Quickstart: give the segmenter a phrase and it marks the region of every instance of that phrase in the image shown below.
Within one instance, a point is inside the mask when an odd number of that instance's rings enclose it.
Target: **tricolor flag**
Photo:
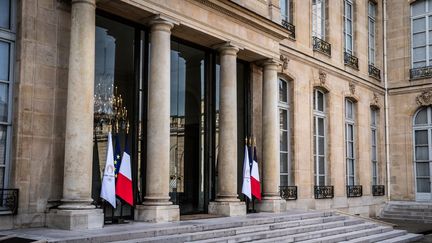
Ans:
[[[108,141],[107,156],[104,173],[102,183],[102,187],[100,196],[107,201],[115,208],[116,208],[115,184],[115,170],[114,163],[112,139],[111,132],[109,132],[108,135]]]
[[[250,170],[249,157],[248,148],[246,144],[245,149],[245,153],[243,171],[243,178],[242,193],[250,199],[252,199],[251,190]]]
[[[131,165],[131,161],[129,153],[129,149],[127,143],[127,138],[126,136],[126,141],[125,150],[122,158],[120,167],[119,172],[117,176],[116,191],[116,195],[118,196],[130,205],[133,206],[133,191],[132,186]]]
[[[259,172],[256,153],[256,148],[254,145],[253,152],[254,152],[253,157],[251,175],[251,187],[252,195],[259,200],[261,200],[261,190],[260,181]]]
[[[119,135],[118,132],[115,136],[115,144],[114,159],[115,173],[115,177],[117,178],[121,163],[121,151]]]

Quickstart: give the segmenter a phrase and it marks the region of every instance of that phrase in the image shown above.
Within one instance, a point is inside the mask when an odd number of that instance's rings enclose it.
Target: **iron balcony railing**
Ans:
[[[369,76],[370,76],[378,80],[381,80],[381,77],[380,70],[374,66],[370,64],[369,63],[368,70]]]
[[[383,185],[372,185],[372,195],[375,196],[384,196],[385,194],[385,186]]]
[[[313,44],[313,50],[324,54],[330,57],[331,55],[331,44],[315,36],[312,37],[313,41],[312,46]]]
[[[0,215],[16,215],[18,211],[18,204],[19,190],[17,189],[0,189]]]
[[[362,186],[360,185],[350,185],[346,187],[347,191],[347,197],[361,197],[362,195]]]
[[[282,22],[281,23],[283,27],[289,31],[289,37],[293,39],[295,39],[295,26],[291,23],[286,20],[282,19]]]
[[[314,186],[314,193],[315,199],[330,199],[334,197],[334,186]]]
[[[422,67],[410,69],[410,79],[412,80],[419,79],[428,78],[432,77],[432,66],[425,66],[427,67]]]
[[[279,189],[280,194],[281,198],[285,199],[286,200],[297,200],[297,186],[280,186]]]
[[[344,64],[353,68],[357,70],[359,69],[359,67],[358,58],[351,54],[350,53],[344,52]]]

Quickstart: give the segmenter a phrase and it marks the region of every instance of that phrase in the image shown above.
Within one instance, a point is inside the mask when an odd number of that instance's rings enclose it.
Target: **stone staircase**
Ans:
[[[385,219],[400,220],[417,222],[428,223],[432,223],[432,203],[421,202],[405,201],[389,201],[384,208],[380,216],[381,218]]]
[[[217,242],[379,242],[412,242],[422,239],[422,235],[408,233],[403,230],[394,230],[392,227],[363,219],[338,214],[334,212],[314,212],[285,213],[281,214],[264,214],[264,213],[249,215],[245,217],[222,218],[206,220],[198,220],[190,221],[188,227],[179,227],[173,228],[167,227],[138,235],[128,234],[128,240],[115,240],[99,239],[105,242],[127,243],[138,242],[200,242],[204,243]]]

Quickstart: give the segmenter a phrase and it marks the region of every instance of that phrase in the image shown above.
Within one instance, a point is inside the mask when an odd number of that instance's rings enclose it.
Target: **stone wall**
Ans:
[[[12,187],[20,189],[18,216],[13,217],[13,226],[18,227],[25,227],[44,226],[46,208],[54,205],[62,196],[64,149],[64,138],[66,106],[70,17],[70,10],[68,4],[54,0],[23,0],[18,3],[16,70],[16,78],[14,88],[14,102],[12,170]],[[1,220],[1,225],[5,222]]]

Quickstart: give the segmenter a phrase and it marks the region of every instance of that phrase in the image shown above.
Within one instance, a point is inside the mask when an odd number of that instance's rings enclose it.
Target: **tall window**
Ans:
[[[280,186],[287,186],[291,184],[290,152],[289,121],[290,116],[289,115],[290,111],[289,100],[289,87],[288,82],[282,79],[279,79],[279,110],[280,132]]]
[[[355,185],[355,106],[354,102],[348,99],[345,99],[345,137],[346,163],[346,167],[347,185]]]
[[[376,24],[375,26],[376,18],[376,4],[370,1],[368,3],[368,48],[369,64],[374,66],[375,62],[375,58],[376,52],[375,54],[376,46],[376,41],[375,37],[376,31]]]
[[[416,190],[417,194],[425,193],[430,194],[431,192],[431,188],[430,181],[431,181],[432,155],[432,106],[421,108],[417,113],[414,118],[414,125],[413,129],[414,135],[414,156],[416,179]]]
[[[8,0],[0,0],[0,188],[4,188],[8,186],[10,165],[10,147],[11,139],[12,117],[11,111],[12,93],[12,85],[14,78],[14,65],[15,35],[14,6],[16,1]]]
[[[412,41],[411,39],[412,47],[412,66],[413,68],[429,66],[432,65],[432,2],[430,1],[421,0],[419,1],[415,1],[411,6],[411,23]]]
[[[371,152],[372,172],[372,185],[377,185],[378,183],[378,168],[377,157],[378,153],[377,146],[377,123],[378,111],[375,109],[371,109]]]
[[[352,46],[354,45],[353,40],[353,0],[344,0],[344,51],[352,55],[354,47]]]
[[[293,9],[293,0],[280,0],[280,6],[281,16],[282,22],[285,21],[289,23],[293,23],[293,15],[292,17]]]
[[[325,0],[313,0],[312,3],[312,18],[313,24],[312,35],[319,38],[323,40],[325,39],[325,30],[326,24],[325,7],[326,5]]]
[[[326,125],[325,94],[321,91],[315,88],[313,97],[314,107],[313,111],[314,113],[313,127],[314,133],[314,170],[315,186],[322,186],[326,184],[326,128],[325,130]]]

